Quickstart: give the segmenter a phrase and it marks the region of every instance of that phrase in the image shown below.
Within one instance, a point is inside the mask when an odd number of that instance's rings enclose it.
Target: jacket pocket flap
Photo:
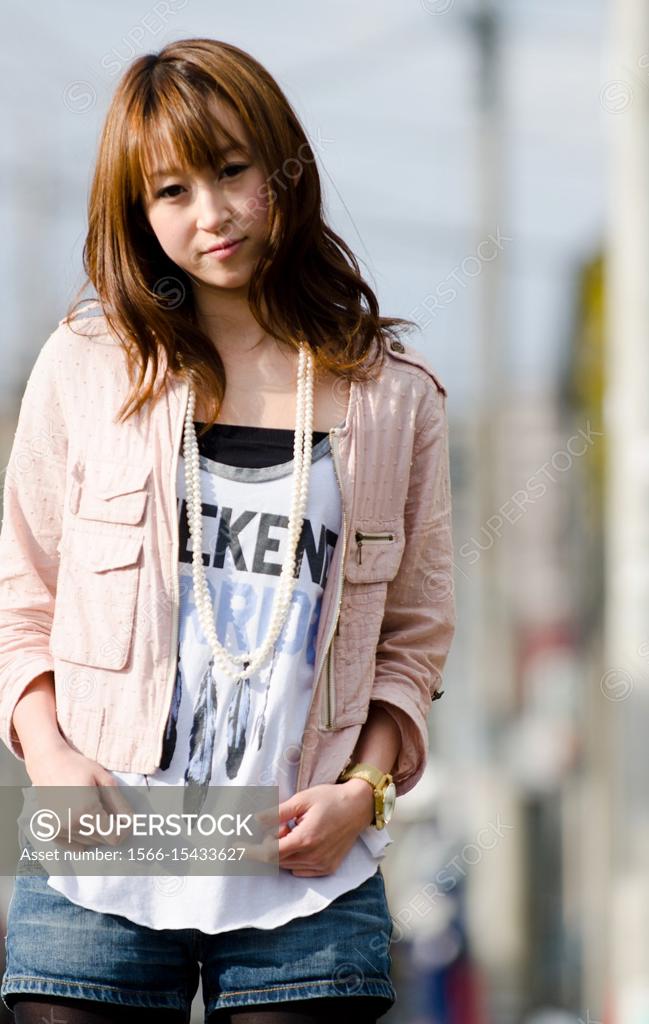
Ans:
[[[144,489],[151,470],[151,465],[144,463],[132,463],[123,461],[113,462],[91,458],[87,458],[84,463],[85,475],[85,485],[92,493],[102,498],[109,499],[115,496],[123,495]]]
[[[382,523],[375,527],[365,524],[353,526],[350,532],[348,552],[345,569],[345,577],[349,582],[366,583],[390,581],[397,575],[405,544],[405,537],[402,519],[388,524]]]
[[[146,463],[112,462],[96,459],[86,459],[83,464],[81,481],[74,484],[70,499],[70,510],[81,519],[137,525],[141,521],[148,496],[146,483],[151,472],[151,465]]]
[[[60,551],[68,553],[73,559],[92,571],[96,572],[130,566],[137,562],[143,542],[143,531],[110,534],[104,533],[86,533],[75,529],[62,539]]]

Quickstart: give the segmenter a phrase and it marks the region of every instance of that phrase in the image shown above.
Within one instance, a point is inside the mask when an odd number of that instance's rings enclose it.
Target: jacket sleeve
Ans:
[[[60,540],[67,453],[67,434],[57,380],[57,368],[52,334],[41,349],[27,382],[21,403],[16,431],[4,477],[2,526],[0,532],[0,739],[17,758],[24,760],[24,754],[12,722],[15,705],[31,681],[40,674],[55,669],[49,648],[58,573],[58,545]]]
[[[370,699],[380,704],[397,721],[401,734],[401,748],[392,773],[398,795],[408,792],[423,775],[428,755],[428,714],[441,686],[443,670],[455,631],[455,604],[453,578],[453,550],[446,394],[434,387],[418,413],[424,421],[417,428],[413,445],[409,487],[404,514],[405,546],[397,575],[388,585],[385,609],[377,651],[375,677]]]

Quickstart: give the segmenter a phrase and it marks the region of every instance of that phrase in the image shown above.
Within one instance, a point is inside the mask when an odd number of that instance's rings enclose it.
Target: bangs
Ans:
[[[217,103],[213,94],[207,95],[200,89],[193,88],[186,82],[168,81],[169,89],[153,90],[147,100],[131,120],[128,133],[129,151],[127,161],[133,201],[151,196],[157,179],[155,174],[186,172],[208,167],[217,172],[231,157],[252,160],[256,155],[246,137],[252,137],[233,108],[225,99]],[[226,118],[230,125],[238,119],[240,123],[235,134],[226,126]]]

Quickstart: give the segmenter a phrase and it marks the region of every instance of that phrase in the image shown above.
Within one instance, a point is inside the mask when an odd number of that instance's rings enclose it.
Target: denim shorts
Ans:
[[[213,1011],[322,997],[374,996],[382,999],[380,1016],[397,1000],[390,977],[391,959],[389,951],[393,928],[381,868],[356,888],[346,891],[317,913],[291,920],[271,930],[247,927],[211,936],[196,929],[152,929],[119,915],[98,912],[75,904],[47,884],[47,874],[17,874],[7,916],[6,963],[0,994],[5,1007],[12,1010],[12,998],[21,993],[60,996],[130,1006],[184,1011],[188,1022],[200,976],[206,1020]]]

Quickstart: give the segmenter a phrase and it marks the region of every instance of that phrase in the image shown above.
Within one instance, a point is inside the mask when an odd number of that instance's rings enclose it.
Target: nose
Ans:
[[[199,190],[197,201],[197,213],[196,226],[197,230],[202,230],[212,233],[221,233],[223,225],[227,224],[232,212],[228,203],[225,198],[219,195],[219,191],[216,187],[206,186]]]

